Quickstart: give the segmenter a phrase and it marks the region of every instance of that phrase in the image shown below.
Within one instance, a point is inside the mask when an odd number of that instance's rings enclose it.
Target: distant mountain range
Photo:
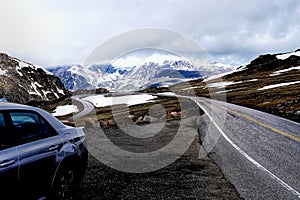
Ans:
[[[0,53],[0,98],[5,98],[11,102],[21,103],[25,104],[32,101],[53,101],[65,97],[69,92],[64,86],[60,80],[60,79],[44,69],[40,67],[20,60],[16,58],[11,57],[4,53]]]
[[[186,61],[178,60],[180,61],[165,61],[162,63],[147,62],[140,66],[125,67],[114,66],[110,64],[101,64],[86,66],[79,65],[61,66],[53,67],[48,69],[50,72],[59,77],[64,84],[69,90],[88,89],[98,88],[99,87],[106,88],[112,91],[135,91],[140,89],[149,87],[166,86],[180,82],[208,76],[214,74],[222,73],[227,71],[231,71],[233,67],[213,63],[209,66],[196,66]]]

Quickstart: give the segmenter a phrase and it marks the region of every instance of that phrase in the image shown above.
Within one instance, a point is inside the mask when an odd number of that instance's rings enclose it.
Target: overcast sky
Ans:
[[[93,50],[110,38],[124,32],[147,27],[152,27],[173,30],[182,34],[192,39],[205,49],[214,61],[235,65],[245,64],[258,55],[264,53],[275,53],[291,51],[300,48],[300,0],[182,0],[63,0],[29,0],[25,1],[21,0],[0,0],[0,51],[19,58],[26,61],[46,67],[55,65],[83,63]]]

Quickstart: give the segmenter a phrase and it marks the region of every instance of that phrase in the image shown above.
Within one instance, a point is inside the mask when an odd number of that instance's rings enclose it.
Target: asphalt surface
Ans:
[[[210,155],[222,170],[226,177],[237,189],[241,196],[246,199],[300,199],[300,138],[300,124],[272,115],[251,109],[223,102],[198,97],[193,99],[210,115],[206,121],[212,125],[207,129],[212,131],[208,134],[206,140],[210,137],[209,134],[215,136],[209,141],[213,141],[209,149]]]
[[[90,102],[83,100],[81,99],[87,95],[77,95],[79,96],[74,96],[71,98],[79,102],[83,105],[83,110],[70,118],[71,119],[75,120],[85,116],[93,112],[95,108],[95,106]]]

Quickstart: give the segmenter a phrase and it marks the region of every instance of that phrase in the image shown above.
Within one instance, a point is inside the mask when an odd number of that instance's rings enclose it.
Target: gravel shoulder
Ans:
[[[199,134],[196,134],[194,140],[186,152],[178,159],[170,165],[155,171],[144,173],[129,173],[116,170],[109,167],[97,160],[94,156],[90,154],[88,168],[85,176],[83,180],[80,184],[76,192],[75,199],[154,199],[241,199],[233,185],[225,179],[220,169],[209,156],[199,159],[199,151],[200,145]],[[178,132],[180,124],[180,120],[165,122],[164,128],[155,137],[137,140],[127,136],[118,128],[103,129],[106,136],[118,146],[129,151],[136,152],[141,152],[145,150],[155,150],[166,144],[172,140]],[[194,124],[194,131],[197,131],[196,124]],[[193,119],[193,123],[198,120]],[[190,129],[186,129],[188,134]]]

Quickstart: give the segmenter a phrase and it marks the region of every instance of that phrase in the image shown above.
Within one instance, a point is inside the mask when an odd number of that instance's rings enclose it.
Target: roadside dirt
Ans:
[[[156,171],[145,173],[127,173],[113,169],[103,164],[90,154],[89,157],[89,163],[85,178],[80,184],[76,193],[75,199],[81,200],[100,199],[241,199],[232,184],[225,179],[219,167],[208,156],[200,159],[198,157],[200,145],[199,134],[197,134],[192,144],[186,152],[181,157],[171,164],[163,168]],[[114,144],[129,151],[136,152],[150,151],[160,148],[170,142],[178,132],[179,120],[167,122],[161,132],[153,138],[148,138],[141,140],[134,140],[130,137],[126,136],[119,128],[115,128],[103,129],[104,132]]]

